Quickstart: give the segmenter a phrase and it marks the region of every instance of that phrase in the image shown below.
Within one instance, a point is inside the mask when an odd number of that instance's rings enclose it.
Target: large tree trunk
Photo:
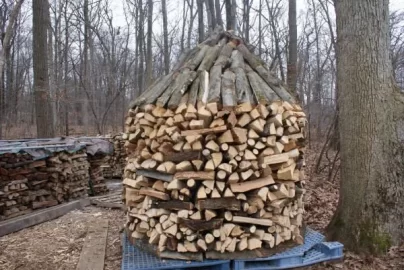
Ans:
[[[2,49],[0,53],[0,140],[2,137],[2,127],[4,119],[4,91],[4,80],[3,82],[4,77],[3,75],[6,58],[10,50],[11,46],[11,42],[12,36],[14,32],[14,27],[16,23],[20,10],[24,0],[21,0],[16,2],[12,11],[9,17],[7,28],[3,34],[2,41]]]
[[[343,242],[346,247],[355,251],[378,253],[387,251],[388,247],[404,240],[404,149],[403,144],[404,130],[403,126],[404,98],[393,85],[391,62],[389,58],[388,15],[388,0],[353,1],[349,0],[337,0],[336,5],[338,46],[337,65],[337,77],[339,90],[340,114],[339,124],[341,143],[341,188],[338,208],[328,228],[328,232],[330,236]]]
[[[167,11],[166,0],[162,0],[162,4],[163,22],[163,28],[164,46],[163,44],[164,52],[164,69],[166,76],[169,72],[169,68],[170,60],[169,53],[168,34]]]
[[[236,19],[235,8],[236,2],[232,0],[225,0],[226,14],[226,29],[229,30],[236,30]]]
[[[289,53],[287,69],[287,84],[290,91],[294,94],[296,94],[297,68],[297,33],[296,10],[296,0],[289,0],[289,12],[288,16],[289,28]]]
[[[34,81],[35,102],[37,133],[37,137],[54,137],[54,132],[52,122],[52,118],[50,114],[49,95],[49,84],[47,52],[47,35],[48,25],[47,10],[49,7],[47,0],[33,0],[33,59]]]
[[[153,22],[153,0],[148,0],[147,8],[148,12],[147,17],[147,36],[146,69],[146,77],[147,75],[146,84],[146,88],[151,84],[152,80],[152,66],[153,62],[152,47]],[[162,27],[165,29],[164,34],[164,56],[165,70],[166,74],[168,73],[166,63],[166,58],[168,55],[168,51],[166,56],[166,52],[165,50],[166,42],[166,28],[165,30],[166,24],[165,22],[165,27],[164,26]],[[164,19],[164,13],[165,2],[163,5],[163,21]],[[162,0],[164,1],[162,3],[166,1]]]
[[[197,2],[198,21],[198,42],[201,43],[204,41],[204,23],[203,6],[203,0],[196,0]]]

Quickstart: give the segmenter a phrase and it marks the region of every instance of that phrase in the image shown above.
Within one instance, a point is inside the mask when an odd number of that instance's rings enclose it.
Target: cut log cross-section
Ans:
[[[156,250],[159,257],[179,259],[197,259],[210,258],[225,259],[266,256],[271,248],[278,250],[293,243],[299,244],[303,238],[301,231],[304,212],[304,141],[307,118],[301,107],[280,81],[270,71],[263,61],[249,51],[250,46],[231,32],[214,31],[211,37],[182,58],[171,73],[158,80],[137,99],[132,104],[125,122],[125,147],[129,153],[123,179],[125,208],[127,212],[126,228],[135,243],[138,238],[150,244],[149,250]]]

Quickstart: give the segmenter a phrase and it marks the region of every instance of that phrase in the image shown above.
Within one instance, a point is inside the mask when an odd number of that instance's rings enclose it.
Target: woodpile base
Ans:
[[[161,257],[186,259],[222,257],[238,252],[277,248],[283,243],[301,244],[304,240],[301,232],[304,209],[303,204],[304,185],[302,168],[303,164],[304,130],[307,121],[300,106],[278,101],[265,106],[261,104],[254,106],[249,103],[242,103],[230,109],[219,108],[217,102],[195,107],[182,102],[177,108],[169,109],[153,105],[146,105],[129,111],[126,121],[126,145],[129,155],[124,174],[124,196],[127,209],[127,229],[130,233],[131,238],[147,242],[155,247]]]

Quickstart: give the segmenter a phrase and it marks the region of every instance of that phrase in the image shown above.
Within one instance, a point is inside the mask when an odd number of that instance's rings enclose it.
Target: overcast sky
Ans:
[[[166,0],[167,4],[167,8],[169,16],[169,23],[176,23],[182,16],[182,10],[183,0]],[[124,2],[127,0],[113,0],[111,6],[114,13],[114,22],[117,27],[119,25],[124,26],[125,24],[125,20],[123,16]],[[390,0],[390,11],[400,10],[404,10],[404,0]],[[307,0],[297,0],[297,4],[298,14],[305,12]],[[154,5],[154,13],[156,17],[160,17],[161,11],[160,1],[156,1]],[[259,2],[254,0],[253,5]],[[285,4],[287,1],[285,0]],[[161,18],[157,18],[158,20]],[[351,0],[356,1],[358,0]]]

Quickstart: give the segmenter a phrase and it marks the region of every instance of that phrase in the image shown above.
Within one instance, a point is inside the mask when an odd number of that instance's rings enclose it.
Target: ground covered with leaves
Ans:
[[[109,223],[105,263],[105,269],[110,270],[120,269],[122,252],[120,235],[125,219],[122,211],[99,208],[91,206],[84,209],[73,211],[62,217],[0,238],[0,270],[32,270],[36,269],[47,270],[64,270],[76,268],[89,226],[103,219],[107,219]],[[306,184],[307,188],[306,201],[306,214],[305,218],[307,225],[323,233],[337,206],[338,198],[339,176],[335,173],[338,169],[338,159],[334,159],[336,153],[329,150],[324,156],[316,171],[316,165],[322,145],[311,145],[306,154]],[[344,261],[328,263],[324,263],[305,268],[315,270],[324,269],[371,270],[404,269],[404,246],[391,248],[386,255],[379,257],[353,254],[345,250],[345,256]],[[335,170],[329,171],[334,166]]]
[[[322,144],[311,145],[306,152],[306,181],[307,193],[305,199],[306,202],[305,207],[306,212],[305,217],[307,225],[314,229],[324,233],[327,226],[330,221],[337,206],[339,193],[339,176],[338,172],[339,164],[338,157],[335,159],[336,152],[331,150],[325,152],[318,167],[317,162],[323,146]],[[306,269],[336,269],[359,270],[371,270],[404,269],[404,245],[400,247],[393,247],[388,251],[386,255],[380,257],[354,254],[344,249],[344,260],[340,262],[324,263],[309,267]]]

